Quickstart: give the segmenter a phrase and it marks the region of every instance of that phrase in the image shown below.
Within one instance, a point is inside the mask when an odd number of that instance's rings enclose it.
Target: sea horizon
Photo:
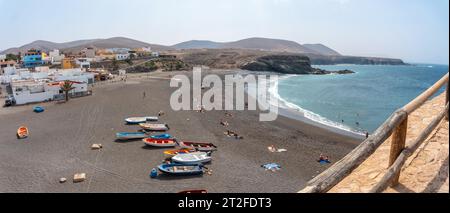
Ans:
[[[313,67],[331,71],[349,69],[355,72],[354,74],[342,75],[315,75],[311,76],[299,75],[285,75],[281,77],[276,85],[277,90],[272,89],[273,96],[278,98],[280,103],[280,107],[299,112],[306,118],[314,122],[327,128],[331,128],[340,132],[345,131],[351,135],[356,136],[363,136],[366,132],[372,133],[397,109],[401,107],[413,99],[418,95],[427,89],[448,72],[448,65],[415,63],[407,65],[359,65],[355,64],[337,65],[313,65]],[[387,72],[391,71],[404,76],[403,81],[394,81],[390,83],[397,83],[397,89],[392,90],[378,91],[377,94],[394,95],[398,99],[390,102],[388,106],[384,103],[375,101],[365,106],[357,105],[361,108],[354,107],[354,104],[345,106],[345,103],[353,100],[351,96],[355,94],[353,90],[351,95],[338,94],[341,99],[337,100],[333,99],[334,102],[328,102],[323,95],[334,96],[329,94],[344,89],[346,83],[353,80],[355,84],[363,80],[369,80],[364,73],[370,72],[372,67]],[[316,91],[321,91],[322,95],[314,95],[310,96],[300,91],[306,87],[315,85]],[[431,75],[426,78],[422,74],[427,71],[431,71]],[[444,92],[444,87],[435,95],[436,96]],[[344,78],[343,83],[336,82],[340,78]],[[373,98],[373,91],[366,95]],[[417,84],[414,86],[409,86],[413,82]],[[380,82],[372,81],[373,85]],[[331,86],[336,90],[329,90]],[[327,107],[327,105],[334,105],[334,107]],[[334,85],[325,85],[330,82]],[[401,89],[402,86],[409,87]],[[406,74],[405,71],[412,71]],[[362,94],[360,98],[364,99]],[[298,116],[289,116],[293,118]],[[352,110],[354,113],[352,118]]]

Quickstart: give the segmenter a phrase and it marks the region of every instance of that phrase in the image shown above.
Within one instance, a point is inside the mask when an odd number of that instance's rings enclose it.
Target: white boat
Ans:
[[[177,156],[172,157],[172,160],[177,163],[185,164],[189,164],[206,163],[211,161],[212,159],[207,153],[203,152],[192,152],[194,153],[181,154],[175,155]]]
[[[150,116],[148,117],[134,117],[126,118],[125,121],[129,124],[135,124],[144,123],[150,121],[158,121],[158,117],[154,116]]]
[[[169,130],[169,128],[167,124],[157,124],[145,123],[141,123],[139,124],[142,129],[149,131],[165,131]]]

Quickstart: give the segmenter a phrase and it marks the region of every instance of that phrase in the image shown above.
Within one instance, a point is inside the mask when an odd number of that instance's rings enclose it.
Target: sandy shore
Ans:
[[[152,78],[128,78],[127,82],[112,83],[95,86],[93,96],[74,99],[65,104],[45,103],[46,111],[41,114],[32,113],[32,105],[0,109],[0,192],[176,192],[188,189],[206,189],[210,192],[297,192],[312,178],[331,165],[320,165],[316,161],[321,152],[328,155],[334,163],[344,156],[358,144],[358,140],[335,133],[306,123],[280,116],[274,122],[258,122],[259,115],[257,111],[230,112],[235,116],[226,118],[224,111],[214,111],[203,113],[192,111],[171,111],[169,97],[175,89],[169,87],[169,82],[166,77],[176,73],[154,73]],[[115,133],[122,131],[138,131],[138,127],[124,125],[123,118],[133,116],[156,115],[161,109],[167,113],[159,119],[171,126],[169,133],[182,140],[202,141],[215,143],[220,148],[213,155],[213,162],[208,166],[213,170],[213,174],[200,177],[176,178],[163,176],[157,179],[149,179],[150,170],[160,164],[164,158],[163,150],[147,148],[140,140],[123,143],[115,142]],[[27,125],[30,130],[30,138],[23,140],[17,140],[15,134],[17,128],[22,125]],[[265,171],[260,165],[273,162],[280,164],[282,169],[276,172]],[[87,173],[87,180],[76,184],[71,182],[73,175],[80,172]],[[244,140],[236,140],[223,134],[227,129],[235,131],[244,136]],[[266,149],[270,145],[288,149],[286,153],[271,153]],[[95,143],[103,144],[103,149],[99,151],[90,150],[90,146]],[[228,121],[230,126],[225,128],[219,124],[221,119]],[[63,184],[57,183],[60,177],[66,177],[69,181]],[[146,91],[146,98],[141,94]]]

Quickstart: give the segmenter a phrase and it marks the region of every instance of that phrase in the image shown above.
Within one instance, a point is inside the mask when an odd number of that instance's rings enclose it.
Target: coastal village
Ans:
[[[32,49],[25,53],[0,55],[0,96],[6,97],[4,106],[21,105],[56,100],[60,100],[64,98],[63,92],[60,87],[65,81],[70,81],[74,88],[70,90],[69,95],[72,97],[78,97],[90,94],[92,85],[98,81],[103,81],[115,77],[110,73],[115,71],[116,76],[127,74],[125,70],[116,70],[119,68],[116,64],[120,62],[126,62],[132,65],[132,60],[159,58],[159,52],[152,52],[151,47],[145,47],[132,49],[128,48],[121,48],[99,49],[89,47],[74,55],[65,55],[56,49],[48,52],[44,52],[40,50]],[[111,62],[116,66],[109,69],[102,67],[93,68],[90,64],[99,64],[103,62]]]

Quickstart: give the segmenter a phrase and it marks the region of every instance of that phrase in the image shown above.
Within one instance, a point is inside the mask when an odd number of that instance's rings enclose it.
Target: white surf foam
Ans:
[[[278,107],[279,107],[296,111],[302,114],[306,118],[312,121],[328,127],[333,128],[345,131],[354,134],[364,136],[366,132],[359,131],[347,126],[329,119],[311,111],[305,109],[281,97],[278,90],[280,81],[285,80],[289,78],[299,76],[297,75],[287,75],[280,78],[275,82],[271,82],[271,87],[269,88],[269,92],[272,97],[270,99],[276,98],[278,101]],[[271,104],[277,104],[272,102]]]

